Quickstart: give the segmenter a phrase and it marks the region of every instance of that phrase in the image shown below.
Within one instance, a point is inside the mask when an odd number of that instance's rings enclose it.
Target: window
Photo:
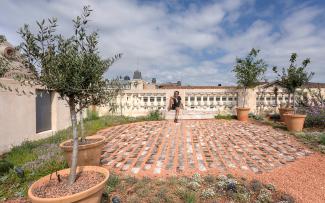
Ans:
[[[160,102],[161,101],[161,97],[157,97],[157,101]]]
[[[197,97],[197,101],[201,101],[201,97]]]
[[[150,102],[154,102],[154,97],[150,97]]]
[[[203,101],[207,101],[207,97],[203,97]]]
[[[214,97],[209,97],[209,101],[214,101]]]
[[[216,101],[220,101],[220,97],[216,97]]]
[[[143,97],[144,102],[148,102],[148,97]]]
[[[42,132],[44,131],[51,130],[52,128],[51,121],[52,123],[51,116],[52,118],[51,111],[51,102],[52,104],[51,92],[44,90],[36,90],[36,133]]]
[[[190,97],[190,101],[194,101],[195,99],[195,97]]]

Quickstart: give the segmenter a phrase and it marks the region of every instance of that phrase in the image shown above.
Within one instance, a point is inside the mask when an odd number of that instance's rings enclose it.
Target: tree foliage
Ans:
[[[241,58],[236,58],[236,63],[234,67],[233,72],[235,72],[235,76],[237,80],[237,83],[239,87],[244,88],[244,99],[243,106],[245,106],[246,100],[246,89],[255,87],[260,84],[259,83],[267,69],[267,65],[264,61],[263,59],[258,59],[257,57],[260,50],[259,50],[252,48],[248,55],[243,59]]]
[[[28,25],[24,25],[19,31],[23,41],[20,46],[22,52],[27,61],[27,66],[35,70],[36,74],[35,78],[27,78],[35,83],[45,88],[59,93],[61,97],[67,101],[70,109],[71,118],[73,133],[73,151],[69,182],[71,185],[75,181],[76,175],[78,148],[78,144],[77,121],[76,116],[77,112],[91,105],[105,104],[115,95],[118,90],[115,86],[118,82],[104,79],[104,74],[114,62],[120,58],[122,54],[118,54],[111,58],[106,59],[102,59],[99,54],[98,47],[98,36],[97,32],[87,32],[88,19],[92,11],[89,6],[85,6],[81,16],[77,16],[73,21],[74,27],[74,33],[69,38],[57,33],[57,18],[51,18],[47,20],[37,21],[37,32],[33,33]]]
[[[104,103],[110,98],[112,86],[112,81],[104,80],[103,75],[114,62],[121,57],[121,53],[111,58],[102,60],[97,49],[98,43],[98,35],[96,32],[86,33],[87,28],[88,18],[92,10],[87,6],[85,6],[82,15],[73,20],[74,26],[74,34],[70,37],[66,38],[61,35],[56,33],[57,23],[57,19],[54,18],[37,22],[38,30],[36,34],[32,33],[28,25],[24,25],[19,31],[20,35],[22,36],[23,42],[20,47],[29,65],[33,67],[38,73],[35,83],[43,86],[48,89],[58,92],[62,98],[66,99],[68,103],[76,107],[76,110],[80,110],[90,105]]]
[[[244,59],[240,58],[236,58],[236,63],[233,72],[235,72],[235,75],[237,80],[237,84],[241,87],[246,89],[249,88],[253,88],[257,86],[262,78],[267,69],[267,65],[264,61],[263,59],[258,59],[257,57],[260,50],[254,49],[254,47]]]
[[[277,83],[282,87],[286,89],[288,93],[293,93],[297,90],[296,89],[301,87],[310,81],[310,80],[314,74],[315,73],[311,72],[310,73],[306,71],[307,65],[311,62],[309,58],[307,58],[302,62],[301,66],[297,66],[296,62],[297,58],[297,54],[296,53],[292,53],[290,59],[290,64],[288,68],[282,68],[282,72],[280,74],[278,71],[277,67],[273,67],[273,71],[277,74]]]

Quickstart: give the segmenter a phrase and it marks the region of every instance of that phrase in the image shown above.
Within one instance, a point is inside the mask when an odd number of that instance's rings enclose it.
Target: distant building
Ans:
[[[133,79],[136,80],[142,80],[141,72],[137,70],[134,72]]]

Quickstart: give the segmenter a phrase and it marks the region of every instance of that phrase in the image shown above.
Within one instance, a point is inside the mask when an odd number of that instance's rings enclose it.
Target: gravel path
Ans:
[[[325,203],[325,155],[316,153],[310,156],[300,159],[295,162],[280,168],[278,168],[269,173],[258,175],[258,178],[263,181],[274,184],[277,188],[286,192],[290,194],[296,198],[297,202],[306,203]]]

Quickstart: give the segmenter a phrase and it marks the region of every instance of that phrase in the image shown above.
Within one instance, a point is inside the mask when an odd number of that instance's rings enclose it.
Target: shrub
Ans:
[[[320,136],[320,140],[319,143],[323,145],[325,145],[325,134],[323,134]]]
[[[263,120],[263,117],[262,116],[251,113],[249,113],[249,118],[256,120]]]
[[[155,111],[150,111],[148,115],[147,114],[147,119],[150,120],[162,120],[163,119],[161,114],[159,110],[153,110]]]
[[[0,160],[0,176],[8,172],[9,172],[9,170],[13,168],[13,164],[5,160]]]
[[[305,122],[305,127],[320,127],[324,128],[325,118],[325,106],[321,107],[322,106],[313,106],[315,107],[310,107],[305,109],[305,111],[307,116]]]
[[[223,119],[227,120],[236,119],[236,116],[235,115],[227,114],[225,115],[219,114],[215,116],[215,119]]]
[[[97,111],[93,110],[87,109],[87,118],[86,116],[85,121],[88,121],[95,120],[99,119],[99,116]]]
[[[280,114],[272,114],[271,116],[270,114],[270,119],[273,121],[280,121]]]

